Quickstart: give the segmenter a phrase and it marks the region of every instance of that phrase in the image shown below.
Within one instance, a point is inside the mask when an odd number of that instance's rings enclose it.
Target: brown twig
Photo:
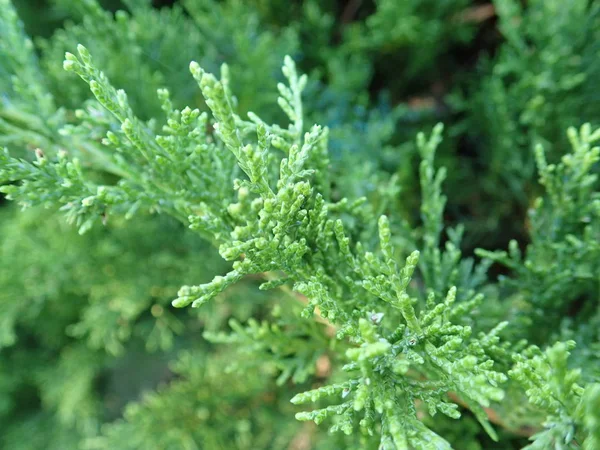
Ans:
[[[485,21],[495,16],[496,12],[493,4],[485,4],[483,5],[479,5],[466,9],[458,15],[456,20],[461,23],[480,23]]]
[[[320,323],[326,325],[327,329],[326,331],[329,336],[334,336],[336,331],[336,327],[326,319],[321,316],[318,306],[315,309],[315,320]],[[293,291],[289,286],[284,284],[278,287],[283,291],[290,296],[296,299],[305,305],[308,304],[308,299],[303,294]],[[267,280],[267,281],[271,281],[279,278],[280,277],[271,272],[265,272],[259,275],[260,277]]]
[[[304,423],[300,430],[293,438],[288,446],[288,450],[308,450],[312,448],[313,440],[316,430],[316,425],[312,422],[304,422]]]
[[[350,0],[346,5],[344,9],[340,19],[342,24],[346,24],[351,22],[362,3],[362,0]]]

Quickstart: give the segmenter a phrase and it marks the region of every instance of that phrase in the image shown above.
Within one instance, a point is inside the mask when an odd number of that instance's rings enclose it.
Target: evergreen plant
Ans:
[[[0,214],[0,449],[346,449],[411,450],[470,449],[600,449],[600,205],[600,123],[592,87],[597,78],[598,6],[587,0],[569,2],[498,0],[483,6],[471,1],[348,1],[186,0],[161,8],[146,1],[109,2],[53,0],[47,21],[27,19],[32,4],[0,0],[0,191],[5,199]],[[458,55],[475,52],[479,65],[467,67]],[[32,41],[25,28],[48,27]],[[484,41],[495,54],[483,55],[474,49]],[[453,77],[440,77],[440,68],[458,71]],[[397,76],[389,67],[406,62]]]

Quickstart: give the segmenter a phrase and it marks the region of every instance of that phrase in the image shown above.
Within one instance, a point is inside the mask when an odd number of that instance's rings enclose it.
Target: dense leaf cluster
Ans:
[[[466,74],[427,101],[402,98],[428,83],[445,86],[448,80],[436,79],[436,68],[453,66],[452,51],[476,40],[479,12],[470,2],[378,1],[371,11],[351,2],[340,11],[336,2],[287,2],[187,0],[163,10],[130,0],[114,15],[94,0],[54,2],[53,9],[70,19],[50,37],[31,43],[10,0],[0,2],[0,192],[25,211],[2,207],[0,279],[0,445],[9,448],[111,448],[436,449],[465,448],[594,449],[600,446],[599,324],[600,244],[599,130],[589,124],[564,130],[582,120],[597,122],[595,106],[587,101],[596,72],[593,38],[600,30],[596,6],[585,0],[570,2],[568,14],[556,14],[561,2],[497,0],[493,5],[504,40],[494,58],[481,65],[479,83]],[[368,84],[390,64],[406,60],[406,69],[389,85],[395,106],[372,99]],[[497,248],[509,233],[498,225],[528,207],[507,250]],[[481,138],[483,151],[463,164],[462,143]],[[448,227],[465,213],[469,220]],[[483,247],[469,257],[474,242]]]

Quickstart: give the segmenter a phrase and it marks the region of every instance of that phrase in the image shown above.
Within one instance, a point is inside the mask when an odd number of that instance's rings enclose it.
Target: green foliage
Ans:
[[[597,127],[600,111],[595,100],[595,86],[600,67],[596,59],[600,22],[598,4],[588,0],[579,0],[566,3],[559,0],[536,0],[523,3],[516,0],[495,0],[494,4],[498,17],[498,28],[504,40],[493,58],[486,59],[481,63],[477,81],[471,80],[468,90],[470,96],[456,103],[459,108],[468,111],[466,123],[473,140],[481,141],[485,150],[478,152],[473,171],[478,173],[478,188],[486,199],[480,213],[488,217],[487,224],[492,230],[503,224],[510,230],[520,231],[510,219],[516,209],[523,211],[529,206],[529,200],[539,194],[534,179],[536,170],[535,147],[542,143],[552,162],[559,159],[568,142],[563,130],[589,121]]]
[[[402,81],[415,82],[415,78],[424,74],[432,76],[431,71],[435,64],[439,64],[439,59],[455,44],[468,42],[472,36],[474,27],[462,18],[462,14],[469,5],[469,0],[443,1],[414,1],[400,2],[392,0],[380,0],[376,2],[376,10],[363,21],[350,24],[345,32],[347,51],[351,53],[358,52],[378,52],[382,61],[376,62],[388,65],[392,63],[401,64]],[[393,61],[384,61],[391,56]],[[393,84],[399,81],[389,80]]]
[[[564,155],[559,164],[548,164],[541,144],[536,149],[540,182],[547,192],[547,198],[538,198],[530,213],[531,241],[523,255],[516,241],[511,241],[508,252],[502,251],[493,252],[479,251],[480,255],[488,257],[505,265],[513,270],[513,277],[502,280],[505,286],[519,296],[526,305],[531,327],[537,327],[537,321],[542,320],[553,326],[537,330],[527,336],[543,343],[569,312],[572,320],[579,320],[584,316],[587,320],[597,314],[597,302],[577,305],[581,298],[597,298],[600,278],[600,231],[598,219],[600,215],[600,199],[598,191],[598,175],[592,171],[600,157],[599,148],[592,145],[600,139],[599,131],[592,132],[589,124],[583,126],[578,133],[573,127],[568,132],[573,152]]]
[[[596,78],[594,35],[598,34],[597,7],[584,0],[570,3],[566,14],[557,14],[559,1],[495,1],[503,40],[494,58],[479,66],[479,80],[457,75],[457,89],[474,93],[467,104],[455,93],[420,109],[397,100],[449,82],[437,72],[461,65],[453,54],[486,29],[473,19],[472,2],[389,1],[348,3],[186,0],[161,10],[146,2],[123,1],[126,9],[111,13],[94,0],[53,2],[55,13],[69,19],[49,37],[28,38],[10,1],[0,0],[0,192],[25,211],[2,205],[0,229],[0,446],[8,448],[163,449],[311,449],[594,449],[599,447],[600,203],[597,171],[600,131],[588,124],[559,135],[567,126],[598,119],[593,102],[585,101]],[[518,216],[520,235],[503,251],[496,246],[508,234],[494,227],[523,205],[530,205],[528,218]],[[463,165],[461,141],[481,139],[487,149]],[[473,225],[495,235],[472,258]],[[470,187],[457,188],[457,181],[480,168]],[[481,199],[507,198],[507,209],[491,207]],[[470,200],[467,224],[453,222]],[[391,93],[374,92],[373,81],[386,82]],[[388,68],[406,62],[397,75]],[[436,119],[448,121],[446,135]]]
[[[532,450],[537,449],[555,449],[576,448],[593,449],[598,443],[598,430],[596,426],[599,420],[600,412],[597,408],[600,384],[591,384],[585,389],[577,383],[580,381],[580,369],[569,370],[567,366],[568,350],[573,347],[574,341],[564,343],[560,342],[547,349],[544,355],[535,347],[530,349],[523,355],[518,355],[515,366],[510,372],[510,376],[523,386],[531,402],[548,413],[544,425],[546,429],[532,437],[533,443],[525,448]]]
[[[126,449],[153,448],[177,448],[193,450],[203,448],[225,449],[230,448],[248,449],[259,448],[285,449],[297,426],[289,422],[274,431],[269,424],[277,420],[277,409],[287,409],[282,398],[283,392],[275,394],[266,379],[258,372],[249,372],[243,383],[239,383],[233,376],[224,374],[220,367],[227,358],[225,353],[218,358],[208,359],[202,351],[185,351],[172,365],[172,369],[179,379],[153,393],[145,395],[140,403],[129,405],[124,412],[124,420],[119,420],[103,428],[101,435],[85,442],[84,448],[93,449],[119,448]],[[258,408],[254,401],[261,399],[277,408]]]

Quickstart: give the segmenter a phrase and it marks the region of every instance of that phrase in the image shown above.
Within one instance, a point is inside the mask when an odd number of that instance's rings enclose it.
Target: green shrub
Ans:
[[[161,10],[148,2],[126,1],[114,14],[94,0],[52,2],[50,20],[65,19],[59,28],[32,43],[9,0],[0,0],[0,190],[10,202],[0,208],[0,369],[0,447],[12,449],[259,449],[518,449],[597,449],[600,445],[600,386],[599,381],[600,191],[598,171],[600,131],[593,97],[595,37],[600,28],[593,2],[574,1],[558,15],[559,1],[495,1],[501,35],[496,53],[474,68],[462,67],[458,54],[474,50],[493,24],[473,18],[481,6],[465,1],[296,2],[187,0]],[[449,68],[459,71],[451,80],[439,73]]]

